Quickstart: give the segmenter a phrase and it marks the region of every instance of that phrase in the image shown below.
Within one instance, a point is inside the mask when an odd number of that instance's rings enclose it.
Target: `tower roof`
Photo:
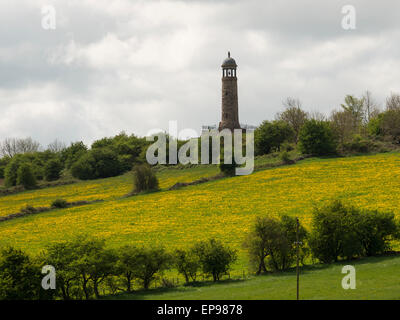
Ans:
[[[237,67],[236,61],[232,58],[231,59],[230,52],[228,52],[228,56],[223,62],[221,67]]]

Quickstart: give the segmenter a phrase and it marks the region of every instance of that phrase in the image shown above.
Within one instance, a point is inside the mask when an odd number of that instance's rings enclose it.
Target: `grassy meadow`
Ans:
[[[188,182],[202,177],[215,175],[218,171],[217,167],[208,166],[183,169],[170,169],[160,170],[158,174],[162,191],[126,198],[121,197],[132,189],[132,178],[128,175],[107,179],[84,182],[1,197],[0,206],[2,215],[16,212],[27,203],[34,206],[49,205],[55,198],[63,198],[69,201],[80,200],[104,199],[105,201],[84,206],[52,211],[11,220],[0,223],[0,245],[9,244],[33,253],[39,252],[46,244],[71,238],[78,234],[86,234],[105,238],[111,247],[121,246],[127,243],[163,245],[170,249],[190,246],[197,241],[213,237],[222,240],[228,245],[239,250],[239,258],[232,270],[232,276],[241,275],[243,270],[247,270],[247,257],[241,245],[256,216],[266,214],[299,216],[302,223],[309,227],[313,206],[335,198],[339,198],[357,206],[383,210],[391,210],[400,216],[400,154],[396,153],[380,154],[345,158],[307,159],[292,165],[258,171],[248,176],[240,176],[222,179],[167,192],[167,188],[178,182]]]
[[[399,276],[400,264],[400,257],[374,257],[356,261],[345,262],[328,265],[320,265],[302,268],[300,279],[300,299],[314,300],[370,300],[375,299],[400,300],[400,280]],[[156,300],[218,300],[222,298],[228,300],[287,300],[296,299],[296,275],[294,271],[253,277],[245,281],[241,280],[224,281],[220,283],[201,283],[196,286],[181,286],[171,289],[155,289],[147,291],[142,290],[131,294],[124,294],[108,297],[110,299],[133,299]],[[347,264],[355,266],[357,284],[355,290],[344,290],[341,285],[342,278],[346,275],[341,273],[342,267]]]

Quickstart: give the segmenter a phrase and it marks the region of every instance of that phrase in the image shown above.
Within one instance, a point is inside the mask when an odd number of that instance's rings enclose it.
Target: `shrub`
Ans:
[[[300,147],[301,152],[305,154],[320,155],[327,155],[335,153],[337,145],[332,129],[329,122],[323,121],[313,120],[307,120],[301,129],[299,137]]]
[[[22,161],[20,156],[14,156],[10,162],[7,165],[5,169],[5,181],[4,183],[6,187],[16,186],[17,184],[18,169]]]
[[[343,150],[348,152],[352,152],[363,153],[370,152],[374,147],[374,143],[371,141],[364,138],[357,134],[358,135],[354,135],[351,141],[343,144]]]
[[[236,251],[224,246],[220,241],[213,239],[208,240],[210,241],[202,241],[195,245],[194,251],[198,257],[204,273],[212,276],[214,282],[219,281],[222,275],[228,272],[232,263],[236,261],[237,257]]]
[[[177,249],[174,254],[175,258],[175,265],[179,273],[183,275],[185,278],[186,283],[189,283],[190,279],[193,281],[197,281],[196,280],[197,273],[200,267],[200,264],[199,259],[193,251],[193,250],[189,251],[181,250]]]
[[[281,121],[275,121],[271,122],[265,121],[254,131],[255,147],[255,151],[256,155],[261,155],[269,153],[275,150],[280,150],[280,146],[286,141],[290,141],[294,140],[294,131],[287,122]]]
[[[323,207],[314,209],[312,227],[312,232],[310,236],[310,247],[314,257],[318,258],[322,263],[330,263],[339,259],[348,259],[382,253],[390,248],[390,240],[398,237],[398,227],[393,214],[374,211],[363,210],[350,206],[346,206],[339,201],[335,201]]]
[[[68,202],[64,199],[57,199],[53,201],[51,205],[52,208],[67,208],[68,206]]]
[[[233,160],[231,164],[225,164],[222,159],[219,165],[219,168],[221,172],[222,173],[226,176],[234,176],[235,174],[237,165],[234,160]]]
[[[272,271],[284,270],[290,267],[293,263],[296,256],[296,219],[286,216],[282,216],[280,220],[269,217],[258,217],[250,233],[245,240],[244,245],[248,252],[251,262],[257,269],[256,274],[267,273],[267,265]],[[299,229],[299,241],[304,242],[308,233],[300,224]],[[306,254],[306,250],[301,250],[301,261]]]
[[[366,256],[372,256],[381,254],[391,249],[392,240],[400,238],[399,237],[400,226],[396,223],[394,214],[389,212],[369,211],[363,210],[360,214],[359,220],[360,222],[361,242]]]
[[[31,165],[27,163],[22,163],[19,167],[17,173],[17,185],[22,185],[26,189],[30,189],[35,187],[36,185],[36,179],[33,173],[33,171]]]
[[[44,174],[45,178],[47,181],[51,181],[58,180],[60,177],[61,170],[63,169],[63,166],[60,160],[56,159],[50,159],[46,164],[44,170]]]
[[[159,188],[158,180],[155,174],[149,165],[145,164],[141,164],[143,165],[139,165],[135,166],[134,171],[134,191],[135,193],[158,190]]]
[[[286,151],[284,151],[280,153],[280,159],[281,159],[283,163],[288,164],[295,162],[290,158],[290,157],[289,153]]]
[[[83,180],[95,179],[95,171],[92,164],[94,162],[90,154],[84,154],[83,156],[72,165],[71,170],[73,177]]]
[[[0,253],[0,300],[34,300],[43,298],[50,298],[49,293],[47,293],[47,297],[45,291],[41,288],[40,283],[42,276],[40,273],[41,268],[33,262],[31,258],[22,251],[9,247],[4,249]]]
[[[118,158],[117,154],[111,150],[106,148],[97,148],[91,150],[83,155],[79,160],[72,165],[71,171],[74,177],[84,180],[101,178],[105,178],[109,177],[116,176],[122,173],[122,168]]]

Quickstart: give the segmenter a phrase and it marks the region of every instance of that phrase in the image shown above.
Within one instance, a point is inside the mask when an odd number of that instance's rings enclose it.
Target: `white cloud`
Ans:
[[[381,103],[391,91],[399,91],[400,64],[398,59],[400,48],[397,40],[400,34],[400,23],[395,13],[400,10],[400,3],[390,0],[381,2],[354,0],[352,4],[356,7],[358,25],[356,31],[344,31],[341,27],[341,6],[347,3],[337,0],[325,3],[315,0],[268,2],[260,0],[238,1],[220,1],[84,0],[52,1],[57,11],[57,31],[46,31],[41,28],[40,8],[49,1],[22,0],[17,3],[3,1],[0,5],[0,138],[8,136],[31,136],[46,144],[56,137],[67,142],[81,139],[88,143],[95,139],[116,134],[121,130],[142,135],[155,126],[167,129],[169,120],[177,120],[181,128],[191,127],[198,130],[202,124],[216,124],[220,116],[220,65],[229,49],[238,64],[240,121],[255,125],[264,119],[272,119],[281,108],[281,102],[288,96],[299,97],[308,110],[317,110],[327,113],[338,107],[346,94],[360,94],[368,88]]]

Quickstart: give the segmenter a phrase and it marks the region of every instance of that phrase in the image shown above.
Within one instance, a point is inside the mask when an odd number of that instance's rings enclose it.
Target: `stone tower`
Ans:
[[[219,124],[219,129],[220,131],[227,128],[233,131],[233,129],[240,129],[239,119],[238,114],[238,105],[237,82],[237,77],[236,70],[237,66],[235,60],[230,57],[230,52],[228,52],[228,57],[223,61],[222,68],[222,114],[221,121]]]

